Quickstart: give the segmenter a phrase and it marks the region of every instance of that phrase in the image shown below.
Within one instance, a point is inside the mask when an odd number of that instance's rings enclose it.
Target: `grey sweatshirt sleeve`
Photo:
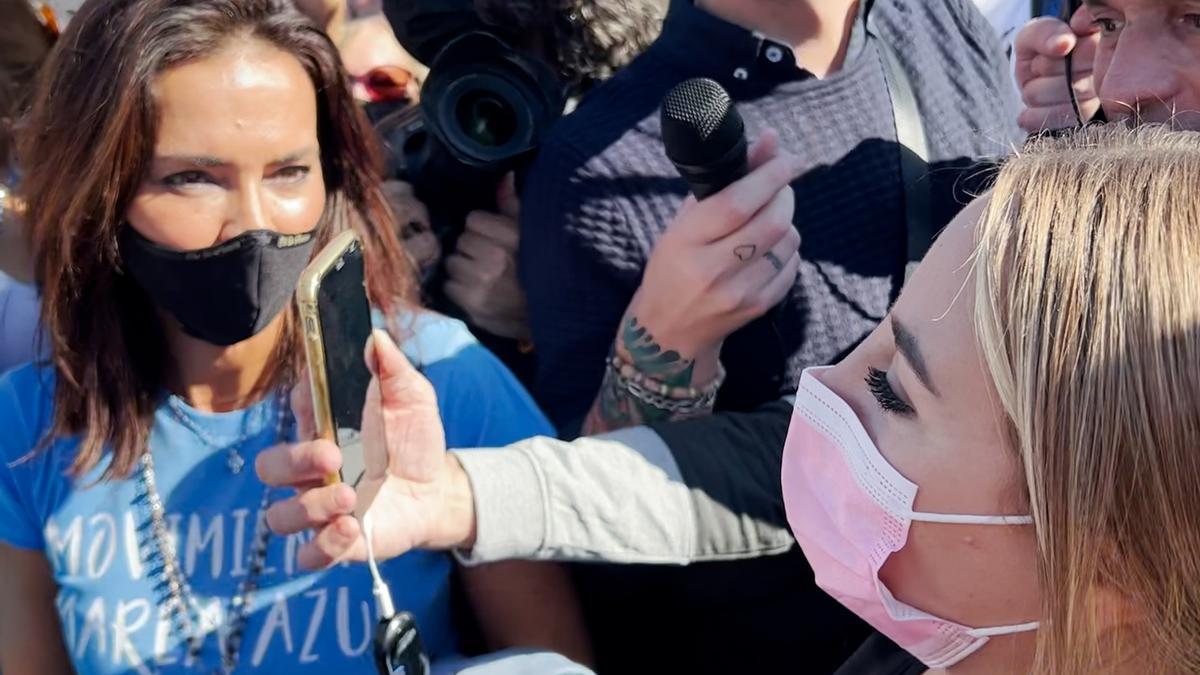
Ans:
[[[476,450],[457,454],[473,486],[477,517],[477,539],[474,550],[457,554],[466,565],[513,558],[635,563],[674,564],[755,557],[783,553],[795,545],[784,519],[779,478],[780,458],[792,407],[781,401],[754,413],[721,415],[648,429],[640,427],[571,442],[538,437],[500,449]]]

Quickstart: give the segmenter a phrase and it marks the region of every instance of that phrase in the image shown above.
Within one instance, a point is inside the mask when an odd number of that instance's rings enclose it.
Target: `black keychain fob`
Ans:
[[[375,659],[379,675],[430,675],[430,666],[417,627],[414,615],[408,612],[400,612],[389,618],[381,619],[377,627],[374,644]]]

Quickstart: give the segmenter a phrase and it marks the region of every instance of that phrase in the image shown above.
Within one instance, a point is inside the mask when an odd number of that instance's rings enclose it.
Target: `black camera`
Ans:
[[[531,159],[547,129],[562,116],[566,94],[553,69],[539,59],[514,49],[493,32],[475,31],[454,38],[435,58],[421,92],[421,105],[384,116],[375,124],[388,148],[391,176],[412,183],[417,197],[427,206],[443,244],[449,244],[466,215],[473,210],[495,210],[495,192],[502,178]]]

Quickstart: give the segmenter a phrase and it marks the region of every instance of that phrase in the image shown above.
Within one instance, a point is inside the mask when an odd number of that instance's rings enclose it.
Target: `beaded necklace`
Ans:
[[[182,569],[166,517],[165,507],[157,488],[153,457],[148,448],[141,457],[136,504],[142,505],[148,516],[149,533],[141,542],[151,561],[149,573],[159,578],[155,588],[159,604],[171,618],[174,630],[187,645],[189,663],[196,663],[204,644],[207,634],[189,583]],[[259,504],[251,549],[248,556],[247,572],[230,603],[228,618],[219,634],[219,643],[223,644],[220,674],[229,675],[237,665],[250,607],[250,597],[257,589],[265,561],[271,533],[266,523],[266,510],[270,503],[272,489],[266,486]],[[284,439],[288,430],[286,396],[282,394],[277,399],[276,439]],[[190,420],[182,423],[208,446],[221,449]],[[169,402],[169,406],[176,418],[187,419]],[[230,468],[236,475],[240,470],[231,463]],[[234,447],[243,445],[247,439],[240,439]]]

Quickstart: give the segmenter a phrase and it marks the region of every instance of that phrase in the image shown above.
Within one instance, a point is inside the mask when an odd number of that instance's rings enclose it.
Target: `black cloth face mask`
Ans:
[[[188,335],[216,346],[229,346],[246,340],[262,331],[284,308],[292,298],[300,276],[310,259],[315,240],[314,232],[292,235],[263,230],[249,231],[212,247],[193,251],[177,251],[153,243],[127,225],[121,230],[119,244],[125,270],[142,287],[153,302],[176,319]]]

